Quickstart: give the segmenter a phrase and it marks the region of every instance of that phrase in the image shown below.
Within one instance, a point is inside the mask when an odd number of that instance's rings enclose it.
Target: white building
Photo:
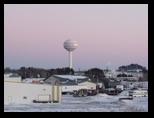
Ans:
[[[116,74],[110,70],[106,69],[103,70],[103,71],[106,78],[116,78]]]
[[[88,86],[86,87],[90,90],[96,90],[96,87],[98,83],[99,87],[103,87],[102,86],[104,87],[104,84],[100,82],[97,83],[93,81],[90,81],[93,79],[88,80],[83,82],[78,83],[78,85],[82,86],[80,85],[84,86]]]
[[[9,104],[20,103],[22,104],[27,103],[31,103],[35,101],[42,102],[56,102],[61,103],[61,86],[57,85],[38,84],[26,83],[20,83],[18,79],[15,81],[16,80],[11,80],[14,78],[5,79],[4,77],[4,104]]]
[[[120,71],[116,70],[115,72],[114,70],[114,75],[116,75],[116,76],[120,74],[132,75],[133,77],[138,78],[143,78],[143,72],[136,70],[134,71],[130,70],[124,71]]]
[[[129,91],[129,96],[136,97],[147,97],[148,95],[148,91],[146,90],[142,90],[142,88],[134,88],[130,90]]]

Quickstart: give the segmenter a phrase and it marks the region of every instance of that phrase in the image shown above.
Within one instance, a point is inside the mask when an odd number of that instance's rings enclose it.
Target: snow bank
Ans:
[[[128,96],[129,95],[129,91],[127,90],[122,91],[119,95],[118,93],[118,96]]]

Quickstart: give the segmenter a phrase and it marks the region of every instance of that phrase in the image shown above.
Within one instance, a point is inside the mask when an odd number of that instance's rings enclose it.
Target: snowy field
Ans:
[[[62,103],[40,103],[22,104],[18,104],[4,105],[4,112],[148,112],[148,97],[136,97],[132,100],[125,100],[119,101],[119,98],[127,97],[128,91],[123,91],[122,93],[116,96],[112,96],[104,94],[99,94],[95,96],[79,97],[74,97],[71,95],[62,95]]]

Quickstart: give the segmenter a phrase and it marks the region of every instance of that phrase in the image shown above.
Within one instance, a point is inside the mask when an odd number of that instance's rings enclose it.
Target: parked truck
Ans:
[[[88,90],[86,89],[80,89],[78,90],[74,90],[73,93],[73,97],[78,97],[87,96],[88,94]]]

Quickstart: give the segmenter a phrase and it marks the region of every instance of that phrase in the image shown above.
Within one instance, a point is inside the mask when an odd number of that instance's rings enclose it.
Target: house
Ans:
[[[78,85],[82,85],[87,86],[89,90],[94,90],[92,89],[96,90],[97,88],[97,84],[98,86],[98,88],[104,88],[105,87],[103,81],[99,79],[98,81],[96,78],[87,78],[89,79],[85,79],[84,81],[78,81]]]
[[[96,91],[96,86],[98,83],[100,89],[103,85],[104,88],[104,85],[102,81],[101,82],[94,78],[91,79],[85,76],[68,75],[54,75],[44,80],[44,83],[52,84],[51,83],[56,85],[57,82],[59,82],[62,87],[62,92],[73,92],[73,90],[86,89],[84,88],[91,89],[95,89]]]
[[[25,83],[21,82],[21,77],[20,80],[18,76],[14,77],[10,76],[6,76],[4,73],[4,104],[10,104],[21,103],[19,104],[31,103],[35,101],[40,102],[50,102],[54,103],[56,102],[61,103],[61,86],[57,84],[57,85],[40,84],[30,83]],[[12,74],[15,75],[17,74]]]
[[[62,88],[62,93],[71,93],[74,91],[72,90],[87,89],[87,86],[81,86],[83,85],[79,86],[78,85],[76,82],[77,82],[77,79],[83,79],[87,77],[83,76],[80,76],[66,75],[54,75],[50,77],[43,80],[45,82],[43,83],[55,85],[60,84]]]
[[[116,80],[123,82],[124,81],[137,82],[138,81],[138,77],[116,77]]]
[[[102,78],[103,83],[104,81],[105,88],[110,88],[115,87],[115,86],[120,84],[120,81],[118,81],[114,78]]]

